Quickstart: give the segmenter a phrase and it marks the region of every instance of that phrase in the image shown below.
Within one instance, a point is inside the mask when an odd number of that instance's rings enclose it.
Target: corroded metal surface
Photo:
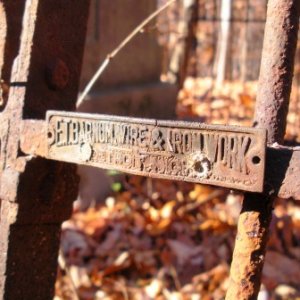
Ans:
[[[231,279],[226,299],[256,299],[259,293],[262,271],[264,262],[270,222],[271,221],[274,196],[278,193],[299,197],[298,187],[299,175],[299,151],[286,150],[282,149],[281,155],[277,156],[279,149],[269,148],[268,157],[266,191],[269,195],[245,193],[242,211],[239,220],[235,248],[230,273]],[[266,128],[268,132],[268,144],[274,146],[283,142],[285,131],[293,73],[294,56],[296,49],[299,24],[300,0],[269,0],[260,76],[255,115],[255,126]]]
[[[266,166],[264,185],[264,193],[273,195],[285,199],[292,199],[300,201],[300,147],[292,147],[274,146],[272,147],[267,147],[266,152]],[[23,120],[21,127],[21,139],[20,144],[22,152],[29,155],[47,157],[48,153],[47,136],[47,121],[29,120]],[[3,132],[7,131],[4,126],[6,123],[2,123]],[[6,140],[2,140],[3,144]]]
[[[57,268],[57,261],[61,223],[71,215],[73,201],[77,195],[78,178],[75,172],[76,166],[53,161],[25,154],[19,147],[23,144],[25,131],[35,133],[26,124],[32,124],[38,119],[44,119],[47,109],[65,109],[70,110],[74,108],[78,92],[78,86],[89,6],[89,0],[53,0],[49,1],[35,0],[28,1],[18,0],[2,0],[0,6],[1,26],[7,19],[7,33],[0,29],[0,36],[6,35],[6,41],[0,49],[0,57],[4,57],[4,63],[2,67],[2,79],[10,83],[8,99],[0,108],[0,152],[1,156],[0,175],[1,222],[0,227],[0,299],[33,299],[40,300],[53,299],[54,286]],[[40,140],[31,140],[35,148]],[[26,144],[32,150],[33,145]],[[42,130],[40,126],[35,132]]]
[[[226,300],[244,299],[243,300],[257,299],[257,295],[260,289],[261,279],[261,274],[264,262],[269,226],[271,218],[272,203],[269,198],[262,194],[248,193],[243,201],[243,207],[238,222],[238,229],[230,272],[230,282],[226,297]]]
[[[219,126],[210,126],[193,123],[147,120],[55,112],[48,112],[47,122],[41,121],[48,109],[71,110],[74,106],[77,92],[88,7],[88,0],[45,1],[26,1],[26,14],[23,22],[24,27],[19,54],[12,72],[8,103],[0,117],[1,122],[0,137],[1,170],[0,191],[1,201],[0,252],[0,299],[52,299],[61,222],[68,217],[71,211],[71,202],[76,197],[77,178],[74,172],[74,166],[44,159],[34,155],[65,161],[116,169],[132,173],[162,178],[200,182],[251,191],[262,191],[264,170],[266,134],[264,130]],[[257,110],[256,125],[270,129],[269,143],[280,142],[283,138],[286,112],[290,88],[292,63],[299,12],[299,0],[270,0],[263,66]],[[258,293],[272,203],[271,198],[263,195],[247,193],[245,197],[231,272],[231,284],[226,299],[254,299]],[[300,197],[298,180],[299,176],[299,149],[288,149],[269,147],[267,158],[268,163],[265,192],[294,197]],[[5,0],[4,8],[9,9],[8,3],[25,3]],[[10,15],[15,17],[15,12],[9,8]]]
[[[25,2],[27,1],[21,0],[13,0],[15,1],[2,0],[0,4],[0,37],[1,41],[0,50],[0,72],[1,76],[0,91],[0,110],[3,110],[7,102],[9,90],[10,82],[10,74],[12,66],[14,60],[18,54],[20,43],[20,35],[22,27],[22,17],[24,10]]]
[[[292,199],[300,201],[300,147],[294,147],[274,146],[272,147],[267,147],[266,152],[266,166],[264,185],[264,192],[267,194],[272,194],[273,196],[277,196],[283,199]],[[22,152],[27,154],[36,156],[47,157],[48,153],[47,138],[47,122],[35,120],[23,120],[21,127],[21,140],[20,144]],[[4,137],[7,130],[7,124],[3,121],[0,129]],[[2,140],[3,150],[5,147],[5,139]]]
[[[300,147],[277,147],[273,146],[267,148],[267,156],[266,165],[267,165],[265,177],[265,189],[266,193],[271,195],[275,197],[279,197],[283,199],[293,199],[300,202]]]
[[[255,123],[258,127],[262,127],[268,129],[268,144],[278,143],[282,143],[286,127],[286,119],[287,115],[293,75],[294,61],[298,35],[299,21],[300,1],[296,0],[273,0],[268,2],[267,22],[266,23],[261,65],[257,98],[255,113]]]
[[[266,133],[264,130],[238,127],[218,126],[212,126],[196,123],[169,121],[162,121],[97,115],[60,112],[47,112],[48,127],[47,131],[48,151],[47,156],[52,159],[89,165],[152,177],[203,183],[250,191],[262,191],[263,187],[265,156]]]

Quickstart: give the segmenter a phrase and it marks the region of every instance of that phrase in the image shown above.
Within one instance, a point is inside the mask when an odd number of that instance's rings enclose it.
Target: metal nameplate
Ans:
[[[262,192],[263,188],[266,141],[266,131],[262,129],[247,128],[230,126],[210,125],[194,122],[172,121],[162,121],[103,115],[48,111],[47,116],[48,125],[47,132],[48,157],[57,160],[99,167],[106,169],[113,169],[139,175],[167,179],[202,183],[255,192]]]

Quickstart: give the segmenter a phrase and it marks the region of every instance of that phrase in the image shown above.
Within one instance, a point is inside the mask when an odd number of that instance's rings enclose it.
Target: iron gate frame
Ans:
[[[41,142],[41,135],[47,135],[44,118],[47,110],[70,111],[75,109],[89,7],[89,0],[65,1],[54,0],[48,1],[35,0],[27,1],[15,1],[3,0],[1,4],[0,19],[1,33],[5,38],[5,46],[0,55],[3,56],[5,75],[11,74],[8,101],[0,116],[1,124],[0,134],[1,146],[1,179],[0,194],[1,202],[0,253],[0,299],[52,299],[55,280],[61,223],[70,217],[73,199],[77,196],[78,179],[75,173],[75,165],[48,160],[39,156],[45,149],[45,143]],[[300,199],[300,147],[286,147],[282,145],[284,136],[293,74],[294,61],[299,23],[300,2],[296,0],[269,0],[260,77],[256,105],[254,126],[267,129],[268,133],[265,180],[263,193],[246,193],[238,226],[238,234],[231,267],[231,279],[226,299],[254,299],[258,294],[267,241],[268,232],[274,197]],[[24,12],[21,40],[19,45],[12,33],[21,31],[20,20],[12,19],[15,12]],[[19,55],[14,63],[9,58],[8,48]]]

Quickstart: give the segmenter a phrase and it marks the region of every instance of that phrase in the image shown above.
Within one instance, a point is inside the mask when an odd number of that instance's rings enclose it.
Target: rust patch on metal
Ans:
[[[47,125],[45,121],[29,120],[23,120],[21,124],[21,128],[20,145],[22,151],[27,154],[44,157],[47,155],[47,150],[46,135]]]
[[[266,131],[259,129],[225,126],[214,126],[197,123],[170,121],[161,121],[98,115],[61,112],[48,112],[47,117],[48,127],[47,131],[48,151],[47,156],[52,159],[94,166],[109,169],[114,169],[134,174],[159,178],[202,183],[256,192],[261,192],[263,188],[266,140]]]
[[[275,194],[280,194],[299,197],[298,170],[296,161],[298,156],[296,151],[274,149],[268,148],[268,165],[266,174],[265,193],[269,193],[269,197],[265,194],[254,194],[246,193],[243,203],[242,212],[239,219],[238,230],[230,274],[230,282],[227,293],[226,300],[237,299],[256,299],[259,292],[268,236],[268,231],[272,216],[272,209]],[[300,0],[269,0],[263,50],[255,115],[255,125],[268,129],[268,144],[271,145],[283,143],[292,82],[294,62],[299,24]]]
[[[43,119],[48,109],[74,109],[78,91],[78,87],[90,0],[69,1],[54,0],[50,1],[34,0],[30,1],[14,0],[2,0],[0,6],[0,34],[3,38],[3,44],[0,50],[1,83],[3,103],[0,103],[0,201],[1,208],[0,241],[0,299],[53,299],[61,223],[70,217],[73,199],[76,199],[78,188],[78,178],[75,173],[76,166],[25,155],[27,152],[42,156],[44,152],[43,147],[47,146],[45,135],[41,135],[45,121],[35,121]],[[48,85],[45,83],[45,71],[51,70]],[[7,35],[4,42],[5,26],[7,24]]]
[[[226,295],[226,300],[245,299],[256,299],[260,286],[260,279],[263,267],[266,249],[267,239],[272,212],[272,201],[263,194],[247,193],[244,198],[242,210],[238,223],[238,232],[236,238],[233,256],[233,260],[231,264],[229,288]]]
[[[286,127],[286,120],[288,111],[290,94],[291,90],[294,65],[294,60],[296,49],[299,24],[300,6],[300,1],[296,0],[273,0],[268,2],[268,10],[264,41],[260,74],[255,113],[255,123],[257,127],[268,129],[268,144],[270,145],[276,142],[282,145]]]

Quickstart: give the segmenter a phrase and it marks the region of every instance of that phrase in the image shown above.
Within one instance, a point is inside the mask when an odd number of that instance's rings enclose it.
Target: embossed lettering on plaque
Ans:
[[[209,125],[197,123],[170,121],[161,121],[101,115],[55,112],[48,112],[47,116],[48,126],[47,138],[48,144],[48,157],[53,159],[117,170],[144,176],[203,183],[256,192],[261,192],[263,188],[263,179],[265,159],[266,137],[266,130],[240,127]]]

